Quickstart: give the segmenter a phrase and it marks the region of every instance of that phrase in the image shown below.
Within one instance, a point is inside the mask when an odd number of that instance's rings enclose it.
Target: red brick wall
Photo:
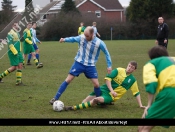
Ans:
[[[121,12],[119,11],[105,11],[101,8],[89,1],[86,1],[85,3],[78,7],[79,11],[84,14],[90,14],[94,15],[93,14],[95,15],[95,11],[100,10],[101,12],[101,18],[105,19],[109,21],[117,21],[121,22]],[[125,22],[125,17],[123,11],[122,14],[122,22]],[[89,11],[91,12],[88,12]]]

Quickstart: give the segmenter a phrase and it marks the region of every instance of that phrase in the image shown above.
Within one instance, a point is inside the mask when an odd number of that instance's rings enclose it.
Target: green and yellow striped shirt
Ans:
[[[124,68],[118,68],[114,69],[111,73],[112,74],[108,74],[105,78],[107,80],[111,81],[111,85],[113,89],[117,94],[117,97],[114,98],[111,94],[111,96],[113,99],[115,101],[121,98],[127,91],[127,90],[131,89],[132,92],[134,96],[136,96],[140,94],[139,91],[137,82],[135,78],[132,74],[127,75],[126,73],[126,69]],[[110,92],[106,84],[105,84],[100,87],[103,92],[103,88],[104,90],[108,90],[108,92]]]
[[[146,91],[152,94],[158,93],[163,89],[167,87],[171,87],[174,88],[175,86],[175,62],[173,57],[161,57],[151,60],[147,63],[145,65],[143,68],[143,81],[146,88]]]

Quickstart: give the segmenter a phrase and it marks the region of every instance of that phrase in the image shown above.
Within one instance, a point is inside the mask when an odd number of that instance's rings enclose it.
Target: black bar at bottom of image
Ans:
[[[79,125],[84,126],[175,126],[175,119],[58,119],[54,118],[50,119],[46,118],[48,119],[0,119],[0,126],[75,126]]]

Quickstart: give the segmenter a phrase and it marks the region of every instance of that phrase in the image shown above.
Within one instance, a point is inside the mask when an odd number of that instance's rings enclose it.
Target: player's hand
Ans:
[[[38,43],[41,44],[41,41]]]
[[[117,97],[117,93],[114,91],[111,92],[111,93],[113,97]]]
[[[61,43],[64,42],[64,38],[61,38],[59,42]]]
[[[156,39],[155,44],[158,44],[158,41]]]
[[[145,106],[140,106],[140,108],[145,109],[147,107]]]
[[[148,108],[150,107],[147,106],[144,111],[143,116],[142,114],[142,118],[145,118],[147,114]]]
[[[112,68],[110,67],[108,68],[107,69],[107,73],[110,74],[112,70]]]
[[[164,43],[167,43],[167,40],[165,38]]]

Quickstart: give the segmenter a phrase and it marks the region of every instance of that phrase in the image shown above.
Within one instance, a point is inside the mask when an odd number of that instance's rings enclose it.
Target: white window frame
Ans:
[[[97,17],[98,18],[102,17],[101,16],[101,11],[100,10],[97,10],[96,9],[95,14]]]

